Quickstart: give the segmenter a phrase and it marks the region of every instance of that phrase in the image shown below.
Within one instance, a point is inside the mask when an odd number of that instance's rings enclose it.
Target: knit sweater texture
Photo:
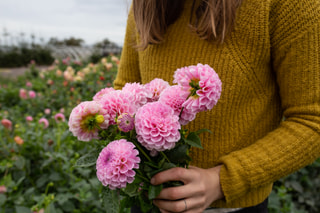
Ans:
[[[187,129],[196,130],[206,128],[211,130],[213,134],[205,133],[201,135],[202,142],[204,149],[192,149],[192,165],[204,168],[209,168],[221,164],[220,181],[225,198],[214,202],[211,206],[220,207],[245,207],[255,205],[267,198],[272,189],[273,182],[313,162],[320,157],[320,0],[244,0],[237,12],[235,28],[222,44],[200,39],[189,27],[191,0],[186,0],[182,14],[167,30],[162,44],[150,45],[144,51],[137,51],[134,46],[139,42],[132,11],[130,10],[127,22],[126,35],[117,77],[114,82],[114,88],[119,89],[127,82],[138,82],[145,84],[156,78],[161,78],[172,84],[174,71],[179,68],[200,63],[210,65],[218,74],[222,82],[222,93],[217,105],[211,111],[199,113],[194,121],[187,125]]]

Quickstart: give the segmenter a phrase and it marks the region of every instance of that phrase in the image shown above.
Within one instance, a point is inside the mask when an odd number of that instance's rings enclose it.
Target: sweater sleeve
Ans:
[[[222,188],[225,195],[225,202],[230,202],[245,195],[255,188],[263,187],[265,185],[273,182],[311,163],[320,157],[320,23],[320,1],[316,0],[275,0],[271,3],[270,16],[270,30],[272,63],[272,67],[276,75],[284,118],[279,127],[251,145],[241,150],[229,154],[220,158],[220,162],[222,165],[220,176]]]
[[[115,80],[114,81],[114,88],[116,89],[120,89],[128,82],[140,82],[140,75],[139,68],[138,53],[135,47],[136,45],[136,35],[137,35],[132,7],[131,8],[128,17],[125,36],[124,44],[121,55],[120,62],[117,75]]]

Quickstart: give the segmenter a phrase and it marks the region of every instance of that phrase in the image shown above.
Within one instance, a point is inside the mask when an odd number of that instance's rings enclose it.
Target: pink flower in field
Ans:
[[[48,79],[47,81],[47,85],[53,85],[54,83],[55,82],[51,79]]]
[[[24,89],[20,89],[19,92],[19,97],[22,99],[27,99],[28,97],[27,91]]]
[[[2,185],[0,187],[0,194],[3,194],[7,192],[7,190],[6,186]]]
[[[56,76],[59,77],[63,75],[63,72],[59,69],[57,70],[56,71]]]
[[[51,112],[52,111],[48,108],[47,107],[44,111],[45,114],[49,115]]]
[[[172,149],[179,140],[180,138],[180,134],[179,130],[181,126],[179,122],[179,117],[175,114],[173,109],[167,105],[159,102],[152,102],[148,103],[140,108],[138,110],[135,117],[135,127],[138,141],[146,148],[151,151],[151,150],[162,151]]]
[[[182,107],[183,103],[185,102],[187,98],[189,93],[185,91],[182,90],[180,86],[176,85],[175,85],[165,89],[161,94],[159,100],[159,102],[166,104],[171,107],[174,111],[175,115],[180,116],[180,120],[179,121],[181,125],[185,125],[191,121],[195,119],[196,115],[197,114],[187,109]]]
[[[27,82],[26,83],[27,88],[28,87],[32,87],[32,83],[29,81]]]
[[[33,213],[44,213],[45,212],[43,208],[37,211],[33,211]]]
[[[72,73],[66,70],[66,71],[63,72],[64,79],[67,81],[72,81],[74,76],[73,75]]]
[[[138,107],[140,107],[148,102],[148,100],[152,98],[152,94],[150,90],[146,89],[144,86],[139,83],[126,83],[124,87],[122,89],[123,92],[130,93],[133,95],[134,99],[133,101],[135,102]]]
[[[1,122],[2,125],[7,129],[11,131],[12,129],[12,122],[10,120],[6,119],[2,119]]]
[[[140,158],[138,156],[139,152],[135,148],[134,144],[124,139],[120,139],[112,142],[107,145],[100,153],[96,163],[96,168],[97,172],[96,173],[99,180],[104,186],[108,186],[111,190],[118,188],[125,188],[127,183],[132,183],[134,179],[135,173],[134,169],[139,169]]]
[[[102,97],[103,95],[107,94],[112,91],[115,91],[115,89],[111,87],[107,87],[107,88],[102,89],[94,95],[93,100],[95,101],[99,101]]]
[[[69,58],[65,58],[67,59],[63,59],[62,62],[64,65],[68,65],[70,60]]]
[[[32,90],[28,92],[29,98],[34,99],[32,98],[36,98],[36,92]]]
[[[113,67],[113,64],[111,63],[106,63],[105,66],[108,71]]]
[[[128,114],[128,113],[124,113],[120,115],[117,119],[117,124],[119,129],[124,132],[128,132],[134,129],[134,117]]]
[[[133,101],[134,99],[133,95],[130,93],[126,93],[120,90],[115,90],[103,96],[99,102],[102,104],[102,107],[109,116],[110,114],[109,123],[112,124],[116,124],[115,120],[117,115],[120,115],[124,113],[127,113],[131,115],[134,115],[137,109],[137,107]]]
[[[153,102],[158,100],[162,91],[171,85],[167,82],[162,79],[156,78],[149,82],[150,83],[145,84],[145,88],[152,92],[152,97],[149,101],[149,102]]]
[[[54,117],[55,121],[58,122],[64,122],[65,121],[65,117],[64,114],[60,113],[57,113]]]
[[[111,59],[111,61],[118,63],[119,62],[119,58],[115,56],[112,56]]]
[[[16,143],[16,144],[21,145],[23,145],[24,141],[20,136],[16,136],[15,135],[14,140]]]
[[[45,129],[48,128],[49,124],[49,122],[46,118],[42,118],[40,119],[39,119],[38,123],[41,124],[43,124],[43,128]]]
[[[174,82],[181,86],[183,90],[187,91],[191,94],[189,98],[183,105],[183,107],[188,110],[195,113],[203,111],[212,109],[217,102],[220,97],[221,93],[221,88],[222,84],[217,73],[208,65],[197,64],[197,66],[184,67],[176,70],[174,76]]]
[[[99,139],[99,129],[107,129],[109,125],[109,117],[108,113],[104,110],[99,102],[93,101],[86,101],[82,102],[73,109],[70,115],[68,125],[69,125],[69,129],[73,134],[75,136],[81,141],[89,141],[93,139]]]
[[[26,119],[27,122],[29,122],[33,121],[33,117],[31,116],[27,116]]]

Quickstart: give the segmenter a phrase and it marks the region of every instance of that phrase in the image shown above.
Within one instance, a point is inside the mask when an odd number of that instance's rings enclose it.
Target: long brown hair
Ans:
[[[185,0],[133,0],[133,11],[136,24],[140,37],[140,44],[138,44],[138,49],[145,49],[150,44],[157,44],[163,42],[163,37],[169,25],[173,23],[181,14]],[[225,38],[232,30],[235,22],[236,10],[241,4],[242,0],[201,0],[200,4],[195,8],[195,0],[194,0],[190,16],[190,26],[193,31],[197,33],[200,38],[208,40],[213,40],[223,42]],[[195,14],[195,20],[192,19],[194,12]]]

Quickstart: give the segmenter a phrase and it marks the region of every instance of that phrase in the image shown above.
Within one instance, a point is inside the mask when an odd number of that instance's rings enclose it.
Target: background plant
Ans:
[[[110,87],[117,70],[117,63],[109,58],[102,59],[98,64],[84,64],[67,59],[58,61],[50,68],[42,71],[37,69],[35,64],[31,64],[25,75],[15,80],[9,81],[1,81],[0,92],[0,120],[5,119],[12,121],[12,129],[7,129],[0,124],[1,149],[0,154],[0,212],[79,212],[100,212],[105,210],[102,204],[102,187],[95,174],[95,170],[91,168],[83,168],[73,166],[79,157],[89,152],[93,145],[78,142],[68,130],[67,121],[71,108],[82,100],[90,100],[93,94],[105,87]],[[66,120],[55,120],[54,116],[59,113],[65,114]],[[48,129],[39,121],[41,117],[48,120],[49,124]],[[20,90],[26,91],[26,97],[21,96]],[[29,96],[30,90],[35,93],[36,97]],[[27,116],[32,117],[32,121],[25,120]]]

